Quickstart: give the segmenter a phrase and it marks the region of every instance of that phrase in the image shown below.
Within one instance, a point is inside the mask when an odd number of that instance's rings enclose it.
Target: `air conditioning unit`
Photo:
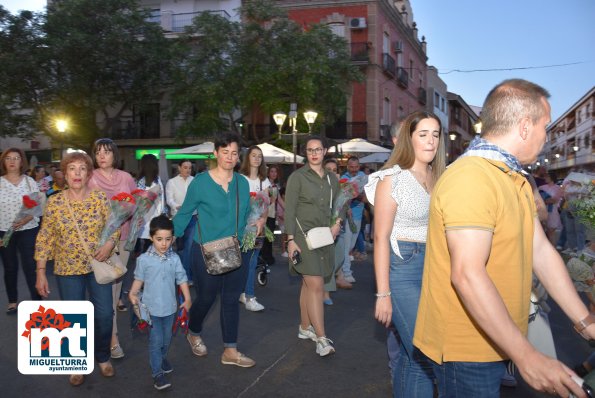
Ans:
[[[365,17],[354,17],[356,18],[351,18],[350,23],[350,28],[353,29],[362,29],[367,27]]]
[[[403,51],[403,42],[400,40],[396,40],[398,41],[393,42],[393,50],[395,53],[399,53]]]

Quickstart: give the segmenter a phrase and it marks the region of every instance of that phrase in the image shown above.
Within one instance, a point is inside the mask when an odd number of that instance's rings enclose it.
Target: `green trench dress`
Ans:
[[[339,183],[335,174],[325,172],[322,178],[307,164],[290,175],[286,188],[285,201],[285,233],[294,236],[295,241],[301,250],[302,262],[294,266],[289,258],[289,270],[291,275],[309,275],[322,276],[328,282],[334,270],[335,244],[309,251],[304,235],[296,222],[296,217],[305,232],[315,227],[330,226],[332,209],[331,196],[334,202],[339,192]],[[344,214],[338,215],[344,220]]]

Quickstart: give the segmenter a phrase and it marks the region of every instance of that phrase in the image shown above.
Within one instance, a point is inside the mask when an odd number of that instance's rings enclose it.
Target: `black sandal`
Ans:
[[[10,303],[7,308],[6,313],[10,315],[10,314],[14,314],[17,313],[17,304],[15,303]]]

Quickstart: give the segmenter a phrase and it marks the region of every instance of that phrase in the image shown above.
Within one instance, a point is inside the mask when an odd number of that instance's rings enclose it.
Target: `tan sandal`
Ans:
[[[69,382],[73,387],[80,386],[84,381],[84,375],[78,374],[74,374],[69,376]]]

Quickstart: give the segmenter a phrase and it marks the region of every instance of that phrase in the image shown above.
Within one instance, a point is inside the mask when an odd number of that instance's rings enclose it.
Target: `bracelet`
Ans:
[[[36,268],[36,271],[44,270],[47,268]]]
[[[377,293],[374,295],[378,298],[388,297],[391,296],[391,292],[389,290],[388,292],[382,293]]]
[[[587,327],[593,323],[595,323],[595,315],[591,314],[588,315],[588,316],[573,325],[576,332],[582,335],[585,337],[582,333]]]
[[[295,240],[293,239],[295,238],[289,238],[291,239],[287,239],[286,242],[287,243],[288,243]]]

